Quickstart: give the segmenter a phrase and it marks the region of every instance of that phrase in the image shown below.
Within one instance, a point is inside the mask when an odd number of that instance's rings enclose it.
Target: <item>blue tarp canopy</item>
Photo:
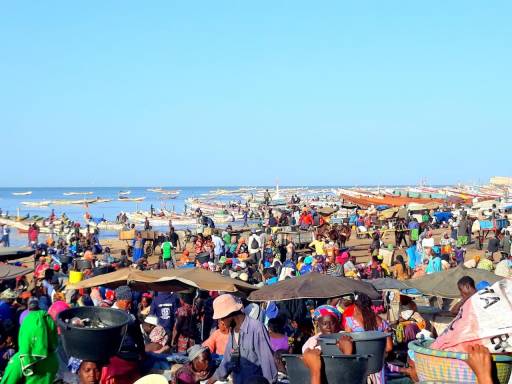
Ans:
[[[453,216],[454,215],[450,212],[435,212],[434,215],[438,223],[445,222],[446,222],[452,218]]]

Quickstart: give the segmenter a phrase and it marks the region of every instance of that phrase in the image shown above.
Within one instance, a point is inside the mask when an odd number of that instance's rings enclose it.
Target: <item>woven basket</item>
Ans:
[[[449,382],[454,382],[468,384],[477,383],[475,374],[465,361],[468,356],[466,353],[452,352],[436,350],[429,348],[431,342],[411,341],[408,345],[409,349],[414,351],[414,358],[416,370],[420,381]],[[492,354],[497,383],[504,384],[508,383],[512,370],[512,356],[500,354]]]

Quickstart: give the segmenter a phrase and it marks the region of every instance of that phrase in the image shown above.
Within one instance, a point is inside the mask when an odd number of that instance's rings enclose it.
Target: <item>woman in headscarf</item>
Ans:
[[[341,328],[341,314],[338,309],[330,305],[321,305],[314,310],[313,319],[315,330],[315,335],[310,337],[302,347],[303,352],[308,349],[320,349],[318,342],[319,336],[326,335],[339,332]]]
[[[385,332],[390,330],[389,324],[376,315],[372,308],[372,301],[365,293],[356,293],[356,298],[354,304],[354,311],[352,315],[345,317],[345,332],[352,332],[379,331]],[[379,372],[368,376],[368,384],[381,384],[386,383],[384,368]],[[388,337],[386,341],[386,352],[390,352],[393,347],[393,343],[391,337]]]
[[[55,324],[52,318],[48,314],[41,310],[36,310],[28,313],[23,322],[20,328],[18,340],[19,350],[10,360],[6,368],[1,384],[50,384],[54,381],[59,365],[56,351],[58,344],[58,338]]]
[[[74,374],[78,375],[78,384],[99,384],[101,376],[101,366],[97,362],[89,361],[84,361],[77,358],[71,357],[68,363],[68,369]]]
[[[186,384],[198,384],[206,380],[212,376],[214,372],[214,368],[210,351],[207,347],[203,347],[199,345],[195,345],[190,348],[187,351],[189,362],[179,369],[176,373],[176,382]]]

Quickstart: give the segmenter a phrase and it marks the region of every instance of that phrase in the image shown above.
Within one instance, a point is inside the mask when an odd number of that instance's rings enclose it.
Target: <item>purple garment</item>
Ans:
[[[213,376],[217,380],[226,378],[231,373],[233,373],[233,384],[244,384],[251,376],[263,376],[271,383],[276,382],[278,372],[275,363],[268,333],[261,322],[246,316],[240,328],[239,341],[240,355],[239,364],[239,368],[236,373],[232,369],[231,356],[233,348],[233,343],[232,336],[229,337],[222,362]]]
[[[284,350],[288,351],[289,347],[288,338],[286,337],[276,338],[270,337],[271,346],[273,351]]]
[[[19,320],[19,324],[21,325],[26,316],[29,314],[29,310],[27,309],[25,309],[20,315]]]

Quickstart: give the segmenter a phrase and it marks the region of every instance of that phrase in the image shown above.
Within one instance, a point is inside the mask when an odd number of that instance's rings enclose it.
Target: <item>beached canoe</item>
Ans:
[[[119,231],[123,230],[124,226],[124,224],[118,223],[114,223],[106,221],[103,221],[99,223],[95,223],[94,221],[87,221],[86,224],[93,228],[96,228],[100,230],[113,231]]]
[[[394,207],[400,206],[407,205],[411,203],[415,203],[426,204],[435,202],[440,203],[444,201],[441,199],[434,199],[418,198],[398,196],[384,195],[360,197],[350,196],[351,195],[340,194],[340,198],[362,207],[368,207],[372,205],[377,206],[382,205],[386,205]]]
[[[28,191],[24,192],[12,192],[12,195],[17,196],[24,196],[31,195],[32,193],[32,191]]]

